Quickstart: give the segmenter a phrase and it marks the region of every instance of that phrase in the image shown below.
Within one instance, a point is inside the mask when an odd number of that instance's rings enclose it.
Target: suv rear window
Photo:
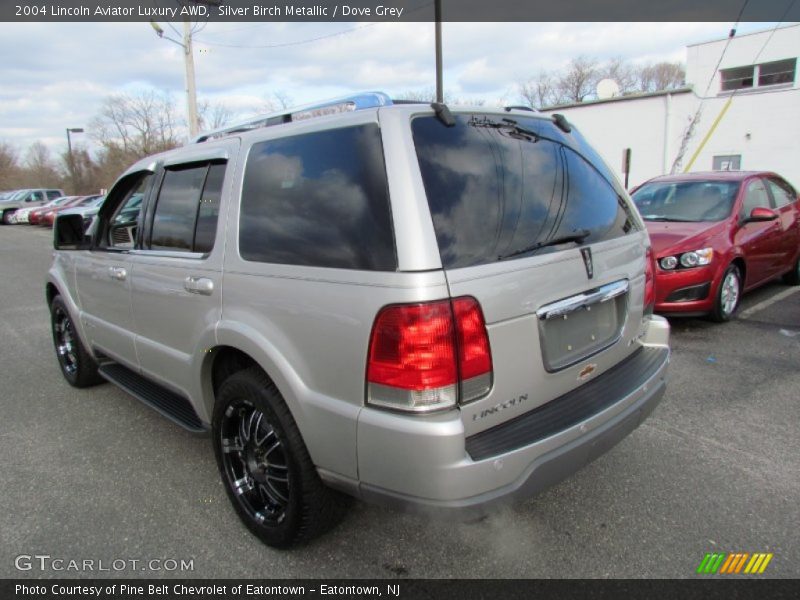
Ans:
[[[239,230],[239,251],[245,260],[285,264],[380,271],[397,270],[384,159],[379,128],[375,124],[311,133],[254,144],[249,154],[243,184]]]
[[[460,115],[453,127],[447,127],[434,117],[417,117],[412,122],[413,137],[444,268],[457,268],[490,263],[534,244],[586,231],[584,243],[594,243],[615,238],[637,229],[636,222],[607,168],[576,131],[566,136],[549,121],[514,117],[513,121],[501,115]],[[552,252],[560,248],[542,247],[538,252]]]

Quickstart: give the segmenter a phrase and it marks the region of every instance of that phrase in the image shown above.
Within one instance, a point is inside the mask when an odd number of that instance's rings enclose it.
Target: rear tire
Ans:
[[[247,528],[269,546],[287,548],[313,539],[336,525],[344,514],[346,507],[346,498],[323,484],[309,455],[293,417],[273,382],[257,367],[250,367],[230,375],[220,386],[213,416],[213,444],[218,467],[228,495],[238,515]]]
[[[732,264],[727,267],[722,277],[718,288],[713,308],[710,316],[713,321],[720,322],[725,322],[731,319],[738,307],[742,292],[742,284],[740,272],[736,265]]]
[[[60,369],[64,377],[70,385],[80,388],[96,385],[104,381],[98,373],[98,366],[96,362],[86,350],[78,335],[68,310],[61,296],[57,294],[51,302],[51,326],[54,344]]]
[[[783,279],[786,284],[795,286],[800,285],[800,256],[799,256],[792,270],[784,275]]]
[[[11,223],[11,216],[13,215],[14,211],[15,210],[7,210],[2,213],[2,224],[5,225],[10,225]]]

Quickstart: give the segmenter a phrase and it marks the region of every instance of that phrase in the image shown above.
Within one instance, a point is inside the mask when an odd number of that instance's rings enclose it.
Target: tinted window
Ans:
[[[172,168],[166,170],[157,201],[152,228],[150,248],[155,249],[183,250],[192,251],[195,221],[199,202],[209,165],[193,166],[194,167]]]
[[[797,197],[793,189],[785,181],[770,179],[768,181],[776,207],[783,207],[796,201]]]
[[[514,118],[521,130],[513,130],[502,117],[458,115],[454,127],[447,127],[434,117],[416,118],[412,124],[413,136],[443,264],[447,269],[488,263],[532,245],[579,232],[589,232],[583,243],[592,243],[619,237],[636,228],[634,219],[606,168],[579,135],[564,136],[549,120]],[[565,248],[560,245],[540,248],[537,252],[548,252]]]
[[[169,167],[165,171],[157,201],[151,229],[149,245],[150,249],[188,251],[206,253],[213,249],[216,232],[220,200],[226,165],[222,163],[204,164],[194,164]]]
[[[58,191],[50,190],[52,191],[47,191],[46,194],[48,199],[54,199],[58,198],[62,196],[62,194]]]
[[[656,181],[645,184],[635,191],[632,198],[646,221],[685,221],[689,222],[720,221],[728,217],[731,213],[739,186],[738,182],[714,181]]]
[[[246,260],[276,263],[365,270],[395,270],[396,266],[386,175],[379,129],[375,124],[320,132],[259,143],[252,147],[247,163],[242,192],[239,247],[241,256]]]
[[[213,249],[216,233],[220,201],[225,171],[225,164],[212,164],[209,169],[198,209],[194,248],[194,252],[209,252]]]

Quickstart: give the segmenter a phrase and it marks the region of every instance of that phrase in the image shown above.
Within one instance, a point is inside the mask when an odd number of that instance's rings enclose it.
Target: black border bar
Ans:
[[[433,22],[435,18],[435,0],[0,0],[0,21],[17,22],[112,22],[181,21],[188,18],[194,21],[233,22],[251,21],[298,22]],[[709,21],[716,22],[800,22],[800,3],[788,0],[605,0],[442,0],[442,22],[675,22]]]

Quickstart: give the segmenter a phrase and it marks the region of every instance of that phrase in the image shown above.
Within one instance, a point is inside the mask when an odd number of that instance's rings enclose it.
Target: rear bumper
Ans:
[[[368,501],[415,511],[440,513],[467,517],[486,513],[494,505],[533,495],[567,477],[610,449],[637,427],[653,410],[664,394],[669,360],[668,326],[663,318],[653,317],[650,345],[646,339],[638,360],[646,370],[636,376],[618,371],[617,381],[613,381],[615,368],[590,382],[598,392],[604,389],[613,393],[613,397],[599,398],[603,394],[592,394],[588,384],[550,403],[557,407],[551,414],[527,415],[501,426],[465,439],[460,419],[449,420],[444,414],[436,422],[420,424],[396,414],[392,418],[406,421],[406,430],[399,436],[385,416],[362,412],[359,424],[359,464],[361,476],[357,494]],[[560,430],[541,428],[548,419],[557,425],[560,419],[563,426]],[[586,410],[584,400],[596,403]],[[372,475],[378,483],[369,480]]]

